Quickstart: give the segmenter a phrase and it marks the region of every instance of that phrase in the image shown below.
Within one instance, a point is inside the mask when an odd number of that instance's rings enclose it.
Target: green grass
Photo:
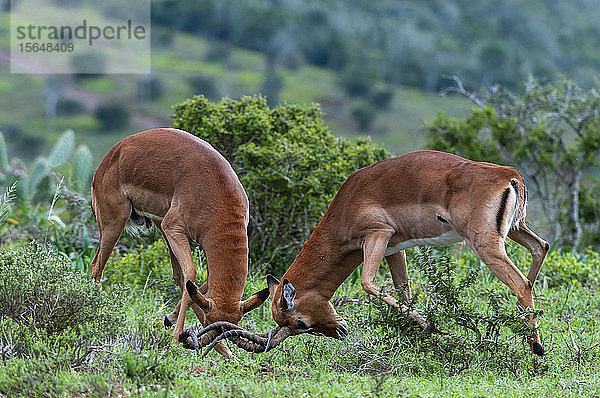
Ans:
[[[124,326],[117,332],[120,337],[96,342],[89,357],[75,367],[76,358],[58,368],[51,362],[61,354],[48,351],[36,361],[8,358],[0,362],[0,393],[33,395],[102,396],[111,395],[154,396],[158,395],[211,397],[216,396],[288,397],[307,396],[338,397],[373,396],[434,397],[440,396],[505,397],[548,396],[597,396],[600,392],[600,377],[596,370],[600,364],[600,297],[596,279],[584,279],[582,284],[576,277],[585,273],[580,267],[584,265],[598,272],[599,267],[596,254],[571,258],[568,253],[555,254],[543,269],[535,289],[540,331],[548,355],[540,359],[530,354],[528,344],[508,329],[503,327],[499,340],[486,351],[464,343],[474,341],[471,333],[441,318],[439,326],[450,336],[428,335],[399,325],[403,318],[376,299],[369,299],[361,289],[359,272],[354,272],[333,297],[337,310],[350,324],[350,334],[342,341],[306,335],[291,337],[267,354],[250,354],[230,345],[237,358],[228,361],[213,351],[204,359],[170,341],[171,330],[164,329],[160,322],[176,301],[164,243],[135,251],[133,256],[113,256],[105,271],[104,289],[118,288],[125,296],[124,307],[115,316],[124,317]],[[502,301],[501,313],[514,313],[514,296],[466,249],[456,245],[456,254],[451,250],[456,281],[475,271],[473,283],[465,287],[462,298],[484,312],[491,295]],[[419,261],[413,253],[409,267],[414,295],[418,298],[416,308],[425,313],[428,299],[426,279]],[[242,325],[252,331],[266,331],[274,326],[267,303],[243,318]],[[509,253],[521,269],[528,269],[529,256],[524,251],[511,246]],[[245,297],[263,287],[265,279],[252,277],[248,282]],[[377,276],[378,284],[390,286],[388,270],[383,268]],[[575,281],[569,284],[552,285],[560,276]],[[189,311],[186,325],[193,326],[198,322]],[[128,282],[118,286],[120,276]]]

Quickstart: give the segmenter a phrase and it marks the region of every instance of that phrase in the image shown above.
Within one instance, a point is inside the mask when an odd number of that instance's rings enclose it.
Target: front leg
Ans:
[[[386,294],[382,294],[379,287],[375,283],[375,277],[383,259],[389,240],[394,231],[383,230],[385,231],[377,231],[365,237],[363,244],[363,267],[361,275],[361,284],[366,293],[380,298],[389,305],[398,308],[401,306],[396,299]]]
[[[411,297],[411,292],[409,284],[409,279],[407,267],[407,262],[405,250],[401,250],[400,252],[385,257],[387,261],[395,289],[402,294],[402,299],[405,304],[410,303]]]
[[[399,303],[396,299],[386,294],[382,294],[379,288],[374,282],[375,276],[382,262],[389,240],[394,231],[379,231],[366,237],[363,244],[363,269],[361,275],[361,283],[363,288],[367,293],[381,298],[385,303],[398,309],[403,312],[408,314],[422,328],[426,329],[430,326],[423,317],[416,312],[411,310],[404,304]],[[396,276],[399,282],[402,280],[398,272]],[[394,272],[392,276],[394,280]],[[408,279],[406,273],[406,280]]]

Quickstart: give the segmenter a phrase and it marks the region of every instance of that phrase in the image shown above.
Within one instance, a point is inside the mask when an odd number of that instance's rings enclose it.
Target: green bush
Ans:
[[[600,290],[600,253],[590,250],[583,254],[579,254],[572,250],[555,250],[549,254],[542,267],[540,273],[539,280],[550,287],[554,287],[574,285],[574,287],[586,286],[596,290]]]
[[[160,239],[146,246],[141,245],[134,249],[122,254],[116,254],[112,256],[106,266],[104,274],[106,284],[111,285],[117,285],[122,284],[130,288],[140,291],[147,289],[158,292],[165,300],[172,299],[175,303],[181,296],[181,292],[172,279],[172,267],[170,262],[170,258],[167,246],[163,239]]]
[[[20,247],[0,250],[0,316],[8,318],[22,325],[42,329],[50,335],[80,328],[87,324],[93,324],[96,336],[103,336],[114,330],[120,324],[122,305],[119,297],[116,293],[104,290],[83,273],[71,271],[69,260],[35,245],[28,245]]]
[[[465,255],[458,258],[449,256],[448,251],[440,249],[411,250],[410,259],[412,302],[408,304],[409,310],[419,312],[433,328],[423,331],[413,319],[377,298],[370,299],[372,308],[368,311],[360,310],[358,318],[352,320],[362,332],[357,338],[358,343],[341,348],[332,366],[354,372],[367,372],[377,375],[392,373],[401,368],[415,375],[423,376],[438,372],[441,363],[450,374],[457,374],[480,366],[484,363],[517,373],[521,370],[530,355],[526,338],[531,335],[532,329],[524,320],[524,312],[514,310],[515,297],[508,293],[507,288],[480,282],[481,273],[488,271],[468,264],[469,260]],[[400,299],[400,295],[390,289],[388,293]],[[381,286],[386,289],[386,282]]]
[[[183,129],[209,142],[230,161],[237,173],[249,197],[250,207],[249,242],[252,267],[256,270],[266,261],[263,271],[280,273],[291,263],[337,191],[348,175],[360,168],[387,157],[388,153],[381,147],[375,146],[367,139],[362,138],[352,141],[334,137],[323,122],[322,113],[318,105],[304,106],[288,104],[269,109],[265,98],[260,96],[244,97],[238,100],[226,98],[217,103],[210,102],[204,97],[196,97],[174,106],[174,127]]]
[[[60,97],[56,105],[56,112],[58,116],[71,116],[81,114],[85,112],[85,105],[80,101],[74,98],[66,97]]]
[[[130,119],[130,113],[128,109],[126,109],[124,105],[120,103],[105,103],[100,105],[99,105],[95,112],[96,117],[101,124],[102,129],[112,131],[119,129],[122,130],[126,130],[129,125]]]

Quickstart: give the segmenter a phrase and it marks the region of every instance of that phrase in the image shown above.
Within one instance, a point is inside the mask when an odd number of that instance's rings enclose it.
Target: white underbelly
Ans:
[[[398,244],[394,246],[388,246],[386,250],[385,255],[386,256],[390,255],[414,246],[445,246],[453,244],[462,241],[463,239],[456,231],[451,230],[441,235],[436,237],[422,238],[418,238],[405,241]]]

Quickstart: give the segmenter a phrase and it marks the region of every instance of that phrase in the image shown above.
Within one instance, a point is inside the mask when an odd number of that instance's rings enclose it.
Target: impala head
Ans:
[[[270,294],[273,295],[272,308],[272,315],[279,326],[266,333],[256,334],[242,329],[234,323],[224,322],[216,322],[209,325],[196,335],[190,330],[184,331],[184,338],[193,335],[197,342],[195,348],[208,346],[204,356],[220,341],[224,339],[229,339],[235,344],[249,352],[266,352],[278,345],[289,336],[305,333],[327,336],[340,339],[347,335],[347,323],[337,314],[329,301],[325,298],[319,295],[311,293],[297,297],[295,288],[286,278],[280,283],[277,279],[267,275],[268,288],[254,295],[264,294],[259,298],[252,301],[257,301]],[[199,297],[195,295],[191,297]]]
[[[290,335],[295,335],[303,333],[308,333],[341,339],[348,334],[348,328],[347,324],[337,313],[328,299],[322,296],[315,290],[302,294],[297,295],[294,286],[285,278],[281,283],[275,278],[269,275],[267,278],[268,286],[272,298],[272,315],[277,324],[281,327],[287,327],[290,331]]]
[[[217,299],[208,298],[201,293],[196,285],[192,281],[188,280],[186,284],[186,289],[192,300],[196,304],[202,309],[205,315],[205,323],[208,324],[218,321],[224,321],[236,324],[241,320],[244,314],[260,306],[269,296],[269,289],[266,288],[254,294],[244,301],[233,302],[229,300],[222,302]]]

